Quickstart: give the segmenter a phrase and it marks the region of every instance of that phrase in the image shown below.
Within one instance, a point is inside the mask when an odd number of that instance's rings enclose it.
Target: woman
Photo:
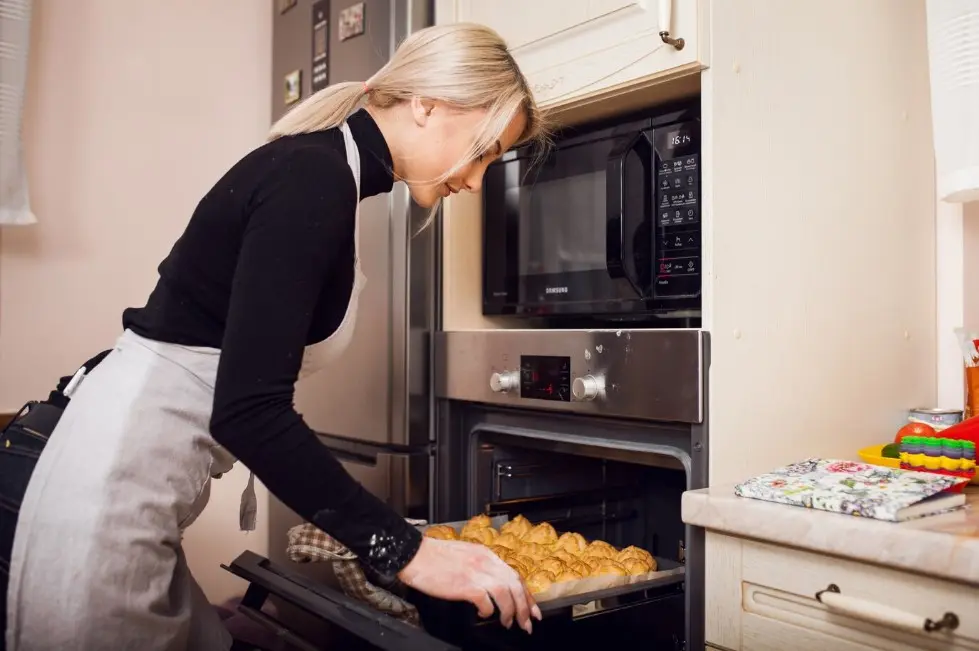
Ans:
[[[345,543],[379,574],[393,576],[431,596],[473,602],[485,618],[496,604],[505,627],[515,621],[529,633],[540,613],[518,576],[483,546],[426,539],[348,475],[293,408],[293,385],[299,376],[326,366],[350,336],[363,279],[358,262],[358,201],[390,190],[395,179],[406,182],[416,203],[429,208],[454,192],[478,190],[487,165],[513,145],[543,138],[540,117],[526,81],[498,35],[483,26],[458,24],[428,28],[409,37],[383,69],[364,83],[341,83],[316,93],[274,125],[269,141],[236,164],[199,203],[186,229],[159,268],[160,278],[145,307],[123,313],[124,332],[109,355],[77,386],[30,479],[17,522],[10,565],[7,641],[9,651],[125,649],[158,650],[229,648],[231,641],[188,571],[180,546],[181,532],[197,517],[206,502],[210,478],[227,471],[238,458],[288,507]]]

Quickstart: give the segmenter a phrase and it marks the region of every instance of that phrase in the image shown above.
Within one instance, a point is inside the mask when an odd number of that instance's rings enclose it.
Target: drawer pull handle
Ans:
[[[882,604],[842,594],[840,588],[835,584],[831,584],[825,589],[815,593],[816,600],[833,610],[837,610],[858,618],[887,626],[895,627],[913,631],[935,632],[944,630],[952,631],[958,628],[960,622],[958,616],[951,612],[947,612],[937,621]]]

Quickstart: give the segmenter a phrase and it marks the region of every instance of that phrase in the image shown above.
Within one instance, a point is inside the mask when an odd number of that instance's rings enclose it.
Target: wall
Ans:
[[[963,204],[950,204],[939,202],[937,214],[937,287],[938,309],[937,321],[938,341],[938,407],[961,408],[964,402],[962,349],[953,331],[958,327],[979,328],[979,202]]]
[[[823,2],[785,3],[763,0],[711,3],[711,68],[703,74],[705,118],[704,187],[706,327],[712,330],[710,484],[731,483],[807,455],[829,458],[853,458],[859,448],[889,440],[913,406],[936,400],[935,190],[924,2],[869,0],[848,4],[844,21]]]
[[[962,217],[963,272],[962,276],[963,306],[963,325],[974,329],[979,327],[979,202],[972,202],[960,206]]]
[[[167,0],[163,2],[124,2],[117,0],[35,0],[25,131],[25,145],[33,205],[40,223],[33,227],[4,229],[0,246],[0,412],[15,410],[26,400],[45,396],[59,376],[72,372],[86,358],[110,346],[120,330],[120,315],[124,307],[143,304],[156,279],[156,266],[180,234],[200,196],[237,159],[261,141],[269,125],[271,14],[269,3],[256,0]],[[248,544],[259,552],[265,547],[267,534],[261,529],[247,539],[237,532],[238,499],[246,477],[240,467],[214,485],[210,507],[184,541],[192,567],[212,600],[225,598],[240,586],[217,566]],[[219,536],[221,543],[205,542],[208,536]]]

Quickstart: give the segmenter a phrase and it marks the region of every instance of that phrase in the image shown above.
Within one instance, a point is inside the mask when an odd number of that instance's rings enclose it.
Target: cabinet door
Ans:
[[[703,67],[701,24],[706,25],[706,3],[701,0],[436,0],[436,19],[437,23],[472,22],[484,24],[496,30],[507,42],[528,79],[539,103],[544,107],[561,104],[629,83],[698,70]],[[659,19],[662,2],[671,9],[671,35],[684,39],[684,47],[679,50],[661,40]]]

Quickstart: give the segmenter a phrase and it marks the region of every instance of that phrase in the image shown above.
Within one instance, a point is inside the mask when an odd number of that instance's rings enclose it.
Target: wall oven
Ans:
[[[482,191],[484,212],[483,314],[547,318],[555,321],[588,318],[641,321],[654,325],[699,325],[701,302],[701,137],[698,100],[628,118],[559,133],[549,153],[540,160],[531,146],[509,151],[487,170]]]
[[[556,647],[683,650],[704,648],[704,531],[683,525],[680,501],[683,491],[707,485],[708,434],[706,412],[709,341],[707,333],[693,329],[605,330],[539,330],[443,332],[434,339],[438,434],[432,462],[430,522],[455,522],[482,513],[550,522],[559,531],[577,531],[589,539],[602,539],[620,548],[634,544],[654,554],[661,568],[674,570],[669,576],[561,598],[541,604],[544,617],[530,637],[516,628],[504,630],[496,620],[480,620],[470,605],[448,603],[410,595],[422,618],[418,629],[385,616],[296,570],[246,552],[229,567],[252,584],[241,607],[297,649],[319,648],[260,609],[269,595],[333,626],[332,639],[337,648],[435,651],[457,649],[497,651]]]

